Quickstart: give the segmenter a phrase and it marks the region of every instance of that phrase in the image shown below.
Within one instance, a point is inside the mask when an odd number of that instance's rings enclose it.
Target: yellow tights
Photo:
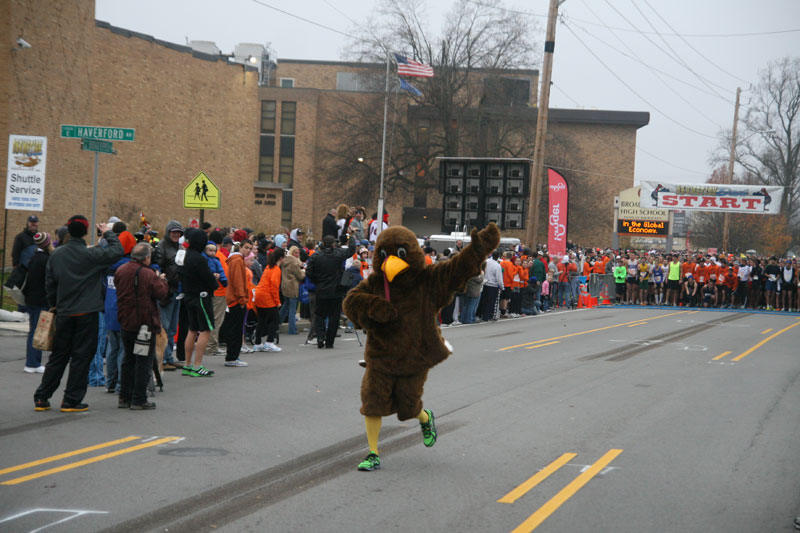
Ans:
[[[382,420],[381,416],[365,416],[366,432],[370,451],[377,454],[378,452],[378,443]],[[422,410],[416,417],[422,424],[427,423],[429,419],[429,417],[426,411]]]

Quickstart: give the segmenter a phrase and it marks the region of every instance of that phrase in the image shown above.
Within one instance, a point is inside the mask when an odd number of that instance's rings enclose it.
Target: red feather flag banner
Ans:
[[[421,63],[395,53],[394,55],[397,63],[397,74],[402,76],[423,77],[433,77],[434,75],[433,68],[429,65]]]

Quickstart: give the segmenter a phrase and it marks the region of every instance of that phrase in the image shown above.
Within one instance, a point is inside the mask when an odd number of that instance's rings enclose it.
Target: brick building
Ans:
[[[0,79],[0,139],[10,134],[47,136],[48,145],[44,211],[39,213],[40,227],[50,232],[75,212],[91,215],[93,153],[80,150],[80,140],[60,138],[60,124],[94,125],[136,128],[135,142],[115,142],[116,155],[100,154],[97,221],[115,215],[136,223],[134,214],[143,211],[155,228],[161,230],[171,217],[185,222],[199,213],[182,209],[182,187],[203,170],[221,190],[221,210],[205,213],[206,220],[225,225],[246,225],[269,232],[300,225],[319,236],[324,213],[339,202],[352,203],[352,191],[328,179],[326,158],[349,141],[348,134],[328,119],[346,102],[377,98],[380,102],[385,65],[263,58],[259,69],[230,59],[217,50],[177,45],[94,20],[94,1],[55,3],[42,0],[0,0],[0,28],[7,44],[0,52],[0,67],[10,74]],[[570,237],[579,242],[610,243],[613,195],[632,184],[637,129],[649,123],[649,113],[551,109],[546,163],[560,168],[572,187]],[[517,157],[531,157],[536,118],[537,70],[496,72],[475,72],[483,88],[490,84],[514,95],[513,107],[494,100],[474,100],[477,114],[505,117],[523,125],[512,138]],[[413,187],[385,195],[392,223],[404,223],[421,231],[431,228],[421,222],[440,218],[442,197],[435,191]],[[423,127],[431,120],[426,111],[403,96],[397,120]],[[24,225],[27,211],[8,211],[8,245]],[[463,146],[457,156],[481,155],[480,148]],[[378,200],[375,193],[362,202],[372,212]],[[32,47],[18,47],[15,40],[21,37]],[[6,158],[1,158],[0,172],[6,176]],[[363,155],[379,162],[379,152]]]

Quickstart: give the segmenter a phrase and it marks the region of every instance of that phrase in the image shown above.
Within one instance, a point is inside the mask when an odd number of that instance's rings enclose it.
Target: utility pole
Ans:
[[[533,168],[532,183],[530,188],[526,244],[533,249],[535,246],[539,228],[539,203],[541,191],[545,139],[547,127],[551,79],[558,7],[564,0],[550,0],[543,61],[542,76],[538,106],[537,120],[533,162]]]
[[[733,125],[728,174],[726,179],[727,183],[732,183],[734,174],[735,154],[737,139],[737,134],[738,118],[740,103],[740,97],[741,89],[737,87]],[[725,253],[729,253],[728,245],[729,235],[730,213],[725,211],[724,216],[722,245],[722,249]]]

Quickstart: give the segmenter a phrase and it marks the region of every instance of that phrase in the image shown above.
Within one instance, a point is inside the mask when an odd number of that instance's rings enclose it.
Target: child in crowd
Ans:
[[[548,273],[545,279],[542,283],[541,292],[541,296],[542,308],[544,312],[548,312],[550,307],[550,286],[552,282],[553,278],[552,274]]]
[[[220,261],[216,256],[217,248],[215,243],[211,242],[205,246],[205,253],[209,268],[212,273],[223,287],[227,287],[228,281]]]

